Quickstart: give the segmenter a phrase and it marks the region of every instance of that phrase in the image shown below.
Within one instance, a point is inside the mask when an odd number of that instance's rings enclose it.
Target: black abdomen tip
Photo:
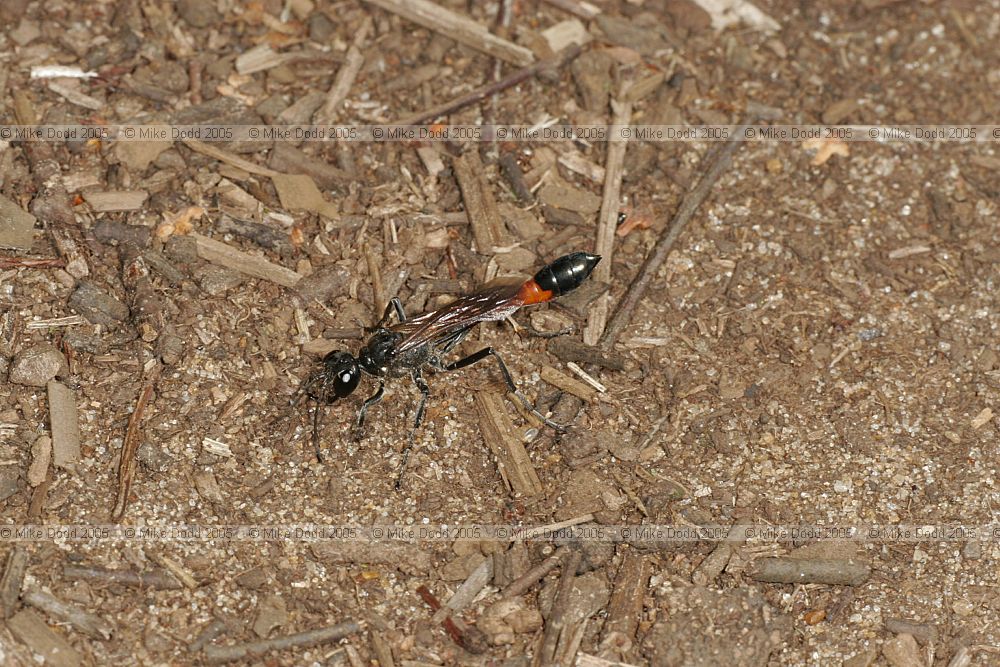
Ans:
[[[602,257],[586,252],[576,252],[561,257],[543,268],[536,273],[534,279],[542,289],[553,292],[557,296],[564,294],[580,286],[592,272]]]

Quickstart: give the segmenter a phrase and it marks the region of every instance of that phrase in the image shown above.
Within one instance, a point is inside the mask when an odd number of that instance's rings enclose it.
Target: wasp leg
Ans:
[[[449,371],[464,368],[491,356],[495,359],[502,373],[509,391],[515,395],[529,411],[550,427],[559,432],[566,432],[566,428],[550,420],[540,413],[532,404],[519,390],[503,359],[491,347],[487,347],[464,358],[443,366],[443,370]]]
[[[400,300],[398,297],[393,297],[386,306],[382,316],[375,326],[370,328],[365,327],[366,331],[370,333],[380,329],[388,320],[391,313],[394,311],[399,322],[402,323],[407,319]]]
[[[380,381],[378,389],[372,396],[365,400],[359,412],[355,429],[355,434],[356,438],[360,439],[363,433],[363,426],[367,411],[372,405],[376,404],[382,400],[384,393],[384,382]]]
[[[422,376],[419,369],[412,370],[412,378],[422,395],[419,401],[413,426],[410,432],[407,444],[402,452],[402,456],[395,484],[395,490],[401,489],[402,480],[408,461],[411,452],[415,443],[415,436],[417,431],[422,423],[425,412],[426,403],[429,396],[429,388]]]

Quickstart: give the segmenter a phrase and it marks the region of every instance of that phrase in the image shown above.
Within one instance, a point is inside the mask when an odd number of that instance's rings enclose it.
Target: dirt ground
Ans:
[[[998,521],[1000,206],[1000,154],[995,140],[938,142],[849,142],[827,157],[797,141],[744,142],[680,238],[611,352],[620,369],[578,361],[607,391],[580,402],[540,378],[545,366],[574,377],[559,341],[578,340],[602,293],[599,280],[560,303],[523,310],[509,323],[482,325],[460,349],[495,345],[529,399],[575,427],[563,437],[534,427],[511,401],[501,401],[540,481],[536,494],[510,492],[496,465],[478,396],[504,393],[499,372],[487,361],[457,373],[427,373],[431,396],[400,491],[392,487],[419,394],[408,380],[391,383],[358,442],[351,422],[374,383],[322,412],[322,463],[312,454],[310,404],[289,405],[326,350],[356,350],[380,303],[397,294],[411,313],[431,308],[497,274],[527,274],[565,252],[594,249],[609,145],[604,142],[222,142],[223,160],[188,142],[0,141],[0,196],[38,217],[30,247],[0,251],[0,377],[0,474],[2,523],[111,525],[123,443],[140,444],[123,525],[382,525],[771,526],[984,526]],[[987,534],[973,539],[820,541],[755,538],[721,547],[713,541],[429,541],[367,544],[294,540],[40,540],[2,543],[0,663],[28,665],[56,645],[50,664],[201,664],[223,647],[358,622],[338,640],[271,651],[244,664],[529,665],[555,636],[558,660],[581,665],[1000,665],[1000,546]],[[332,117],[346,125],[397,121],[505,77],[519,68],[369,3],[328,1],[44,3],[8,0],[0,8],[0,120],[73,124],[295,124],[315,119],[341,71],[357,69]],[[772,108],[782,124],[995,124],[1000,103],[1000,1],[757,1],[779,30],[739,22],[716,31],[708,14],[687,0],[590,0],[600,15],[579,20],[589,38],[580,55],[484,100],[431,120],[457,124],[609,123],[618,92],[637,80],[650,84],[632,103],[635,126],[739,123],[751,103]],[[608,291],[612,312],[721,142],[628,142],[620,200],[628,233],[615,238]],[[471,3],[438,2],[545,58],[544,30],[575,16],[545,2]],[[422,585],[445,602],[476,572],[491,574],[456,618],[488,641],[478,654],[458,646],[416,590]],[[464,214],[470,198],[455,178],[462,153],[504,222],[495,251],[483,250]],[[850,583],[765,583],[760,562],[784,556],[850,570]],[[204,237],[295,272],[294,286],[242,273],[210,256]],[[79,460],[47,466],[46,435],[66,439],[66,399],[78,407]],[[497,604],[506,585],[556,554],[560,562],[506,607]],[[99,73],[92,79],[30,79],[32,66],[59,64]],[[260,44],[290,57],[257,72],[237,57]],[[104,620],[68,622],[30,592],[34,590]],[[285,173],[305,173],[323,199],[280,192]],[[511,155],[534,193],[521,197],[499,164]],[[147,386],[152,388],[133,436],[128,422]],[[59,266],[25,266],[25,258],[58,258]],[[146,576],[137,585],[105,570]]]

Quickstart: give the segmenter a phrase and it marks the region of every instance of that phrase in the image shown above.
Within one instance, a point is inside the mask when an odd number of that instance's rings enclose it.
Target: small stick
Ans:
[[[372,627],[369,633],[371,641],[372,650],[378,662],[380,667],[395,667],[391,646],[382,633]]]
[[[594,271],[593,279],[609,284],[611,278],[612,256],[620,203],[620,196],[627,142],[617,138],[623,126],[627,126],[630,121],[632,113],[632,102],[624,99],[612,101],[613,112],[611,133],[612,139],[608,146],[602,202],[594,251],[604,259]],[[587,326],[584,331],[584,343],[595,346],[604,330],[609,310],[609,295],[605,294],[596,300],[590,311]]]
[[[453,159],[453,171],[461,192],[478,253],[483,255],[492,254],[495,246],[502,245],[501,240],[498,234],[501,223],[496,203],[488,186],[485,188],[481,175],[483,168],[478,155],[478,150],[474,147]]]
[[[264,176],[270,178],[281,173],[262,166],[240,157],[234,153],[217,147],[213,144],[209,144],[195,139],[186,139],[182,141],[187,147],[194,151],[218,160],[249,173]]]
[[[0,269],[19,268],[43,268],[64,267],[66,264],[65,260],[60,258],[31,258],[9,257],[0,257]]]
[[[561,67],[576,58],[581,52],[581,47],[575,44],[568,47],[552,58],[536,62],[515,72],[499,81],[485,85],[467,94],[424,111],[413,114],[396,121],[396,125],[414,125],[446,115],[491,96],[518,84],[535,75],[542,70]]]
[[[22,145],[31,168],[31,174],[37,193],[29,205],[29,212],[45,223],[57,252],[64,261],[67,273],[79,279],[89,275],[89,267],[78,240],[79,228],[63,179],[61,163],[55,155],[54,142],[38,141],[26,141]],[[20,88],[14,92],[14,110],[17,121],[20,125],[37,125],[38,120],[35,108],[26,90]]]
[[[518,66],[525,66],[534,62],[534,55],[530,50],[490,33],[485,27],[467,17],[425,0],[365,0],[369,3],[396,14],[465,45]]]
[[[186,587],[193,590],[199,587],[198,582],[190,572],[180,564],[166,556],[161,554],[151,554],[151,558],[169,572]]]
[[[606,639],[613,633],[619,633],[630,641],[634,639],[643,608],[643,598],[650,575],[648,563],[642,555],[634,552],[627,552],[617,575],[611,597],[607,609],[607,617],[602,632],[602,638]]]
[[[112,570],[99,567],[87,566],[65,565],[62,575],[67,579],[78,579],[109,584],[118,584],[140,588],[149,588],[159,590],[171,590],[183,588],[181,584],[165,570],[152,570],[141,572],[136,572],[129,570]]]
[[[515,156],[510,152],[503,152],[500,156],[498,162],[502,173],[507,180],[518,199],[521,203],[529,204],[534,201],[534,197],[530,189],[525,182],[523,172],[520,167]]]
[[[694,188],[687,193],[666,232],[657,242],[619,303],[600,339],[600,346],[606,350],[613,346],[624,329],[629,323],[635,310],[650,284],[665,261],[675,242],[694,214],[708,196],[723,173],[728,167],[736,150],[743,142],[747,125],[756,121],[755,113],[750,115],[735,131],[732,139],[712,156],[710,166]]]
[[[586,401],[591,402],[596,398],[598,391],[591,386],[565,374],[552,367],[547,366],[543,366],[540,373],[541,379],[546,382],[560,389],[576,396]]]
[[[584,0],[542,0],[546,3],[584,19],[591,19],[600,14],[602,10],[598,7]]]
[[[519,596],[526,592],[536,583],[542,579],[559,565],[565,552],[569,547],[561,547],[556,553],[530,569],[512,582],[502,593],[501,599],[505,600],[509,600]]]
[[[188,650],[192,652],[198,652],[202,650],[214,639],[222,635],[228,629],[226,624],[221,618],[215,618],[206,626],[188,646]]]
[[[488,643],[483,633],[476,628],[466,626],[451,618],[450,613],[440,622],[454,642],[471,653],[478,654],[484,653],[488,647]],[[433,611],[438,612],[446,609],[424,584],[418,587],[417,592]]]
[[[580,377],[585,382],[600,393],[606,393],[607,389],[605,386],[590,375],[574,362],[570,361],[566,365],[568,369]]]
[[[75,392],[57,380],[50,380],[47,384],[47,392],[49,408],[49,418],[52,441],[53,465],[57,467],[64,467],[77,462],[81,456],[81,437],[79,427],[78,407]]]
[[[541,646],[535,656],[534,665],[550,665],[554,663],[560,637],[566,624],[565,614],[570,602],[574,582],[582,557],[582,552],[574,550],[570,550],[565,560],[556,595],[551,608],[545,627]]]
[[[261,656],[271,651],[284,650],[292,648],[302,648],[335,642],[360,631],[362,626],[357,622],[351,621],[336,625],[310,631],[263,640],[228,646],[209,645],[204,648],[205,659],[210,663],[216,664],[252,658]]]
[[[564,362],[574,362],[593,365],[617,371],[624,371],[626,367],[626,357],[612,351],[584,344],[576,340],[567,338],[560,338],[547,343],[547,350]]]
[[[32,606],[61,621],[69,624],[79,631],[95,639],[111,639],[114,630],[113,626],[101,617],[81,609],[75,605],[67,603],[40,589],[31,589],[24,592],[21,597],[25,603]]]
[[[493,576],[493,559],[488,557],[465,580],[442,608],[437,610],[433,620],[440,622],[449,614],[460,611],[468,606],[491,580]]]
[[[573,626],[567,642],[560,641],[560,646],[566,645],[559,653],[556,663],[562,667],[572,667],[575,663],[575,658],[578,652],[588,624],[588,619],[585,618]],[[565,638],[566,634],[564,631],[563,635]]]
[[[111,516],[112,520],[116,522],[120,521],[124,514],[135,475],[137,461],[136,456],[141,442],[140,425],[147,404],[152,395],[153,389],[153,383],[147,383],[140,394],[135,408],[129,420],[120,456],[118,475],[118,491],[115,504]]]
[[[541,493],[543,488],[537,474],[523,445],[513,434],[513,425],[508,415],[502,408],[502,401],[499,395],[493,392],[480,391],[475,393],[475,401],[480,413],[480,423],[483,428],[483,436],[497,460],[498,467],[506,485],[514,492],[530,497]]]
[[[865,582],[871,574],[871,567],[865,563],[849,559],[799,559],[787,557],[771,557],[755,561],[748,574],[753,580],[771,583],[792,583],[796,584],[817,583],[835,585],[856,586]]]
[[[378,261],[370,245],[367,242],[364,246],[364,253],[373,291],[373,306],[376,319],[382,316],[386,305],[386,301],[385,290]]]
[[[921,640],[926,643],[932,643],[937,641],[938,637],[938,629],[934,624],[918,622],[899,618],[887,618],[884,623],[887,630],[895,634],[909,634]]]
[[[721,541],[702,561],[695,569],[691,576],[692,582],[698,585],[705,586],[716,579],[722,572],[730,561],[735,550],[745,543],[747,539],[739,539],[738,536],[747,535],[746,527],[750,524],[738,523],[728,531],[725,539]]]
[[[264,279],[286,287],[294,287],[302,277],[296,272],[271,262],[259,256],[247,254],[228,245],[196,233],[188,235],[195,239],[198,256],[214,264],[235,270],[250,276]]]
[[[7,619],[12,615],[17,603],[21,590],[28,563],[28,553],[21,544],[15,544],[9,554],[3,574],[0,578],[0,618]]]
[[[364,56],[361,49],[373,25],[373,21],[370,16],[365,18],[361,26],[356,33],[354,40],[347,53],[345,61],[338,72],[334,82],[327,94],[325,102],[313,118],[314,124],[319,125],[331,124],[336,119],[339,109],[347,96],[364,62]]]

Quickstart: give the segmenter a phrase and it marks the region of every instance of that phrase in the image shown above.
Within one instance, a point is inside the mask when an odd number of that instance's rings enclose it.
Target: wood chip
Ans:
[[[314,123],[318,125],[332,124],[337,118],[339,111],[364,63],[364,57],[361,48],[372,28],[373,23],[371,17],[366,17],[361,26],[357,31],[352,45],[349,49],[344,63],[338,72],[333,84],[328,92],[323,105],[314,116]]]
[[[183,142],[188,148],[202,154],[218,160],[249,173],[268,177],[272,177],[280,172],[259,165],[230,152],[217,147],[217,146],[193,139],[185,139]]]
[[[24,603],[32,606],[44,612],[51,617],[71,625],[77,630],[95,639],[110,639],[113,635],[113,626],[103,618],[97,615],[86,611],[72,604],[63,601],[46,592],[39,589],[32,589],[24,592],[21,597]]]
[[[901,259],[920,254],[925,254],[931,252],[932,248],[926,245],[919,244],[891,250],[888,254],[888,259]]]
[[[540,34],[553,52],[559,52],[564,48],[573,44],[584,45],[592,39],[583,23],[577,19],[567,19],[550,27]]]
[[[339,218],[339,208],[336,204],[326,201],[311,176],[300,174],[291,175],[275,173],[271,177],[282,205],[285,209],[290,211],[301,210],[313,212],[326,217],[335,219]]]
[[[0,618],[9,618],[17,605],[28,564],[28,553],[22,545],[15,543],[7,558],[2,576],[0,580]]]
[[[273,651],[314,646],[336,642],[352,634],[360,632],[361,626],[356,622],[348,622],[337,625],[301,633],[230,646],[222,646],[210,645],[205,647],[204,654],[206,661],[211,664],[216,664],[259,657]]]
[[[42,657],[47,667],[75,667],[82,663],[82,657],[65,638],[48,627],[42,617],[32,610],[24,609],[7,621],[7,627],[14,636],[34,653]]]
[[[504,407],[504,402],[501,396],[493,392],[482,391],[475,394],[475,401],[480,414],[480,422],[483,428],[483,436],[497,460],[499,471],[507,487],[515,493],[530,497],[542,492],[543,488],[524,446],[514,433],[514,427]]]
[[[481,254],[493,254],[495,247],[509,245],[509,240],[504,232],[503,222],[500,218],[498,206],[489,185],[483,177],[483,167],[479,159],[478,148],[474,146],[462,155],[453,159],[453,170],[459,185],[476,244],[476,251]]]
[[[133,191],[109,191],[84,193],[83,197],[95,212],[130,211],[141,209],[148,196],[148,192],[141,190]]]
[[[52,441],[50,437],[43,435],[36,438],[31,449],[31,455],[32,459],[28,471],[27,476],[29,485],[33,488],[45,481],[52,454]]]
[[[35,232],[34,227],[36,220],[35,216],[25,211],[12,200],[0,195],[0,247],[9,248],[25,251],[31,251]]]
[[[53,459],[55,467],[65,467],[79,461],[81,452],[80,447],[81,439],[78,420],[78,411],[75,393],[57,380],[50,380],[47,385],[53,454]]]
[[[866,563],[851,559],[801,559],[789,557],[775,557],[756,560],[749,572],[750,578],[759,581],[773,583],[805,584],[812,583],[833,585],[858,586],[865,582],[871,574],[871,567]]]
[[[990,421],[993,417],[993,412],[991,408],[987,407],[982,410],[976,417],[971,420],[970,425],[976,431]]]
[[[541,379],[554,386],[589,402],[593,402],[596,398],[598,391],[589,385],[563,373],[552,367],[548,366],[544,366],[541,371]]]
[[[530,65],[534,60],[534,56],[530,50],[490,33],[485,27],[467,17],[425,0],[365,0],[370,4],[399,15],[413,22],[440,33],[448,38],[507,62],[520,66]]]
[[[273,263],[259,256],[247,254],[228,245],[195,233],[189,235],[196,240],[198,256],[210,262],[251,276],[264,279],[286,287],[293,287],[301,280],[302,276],[294,271]]]

